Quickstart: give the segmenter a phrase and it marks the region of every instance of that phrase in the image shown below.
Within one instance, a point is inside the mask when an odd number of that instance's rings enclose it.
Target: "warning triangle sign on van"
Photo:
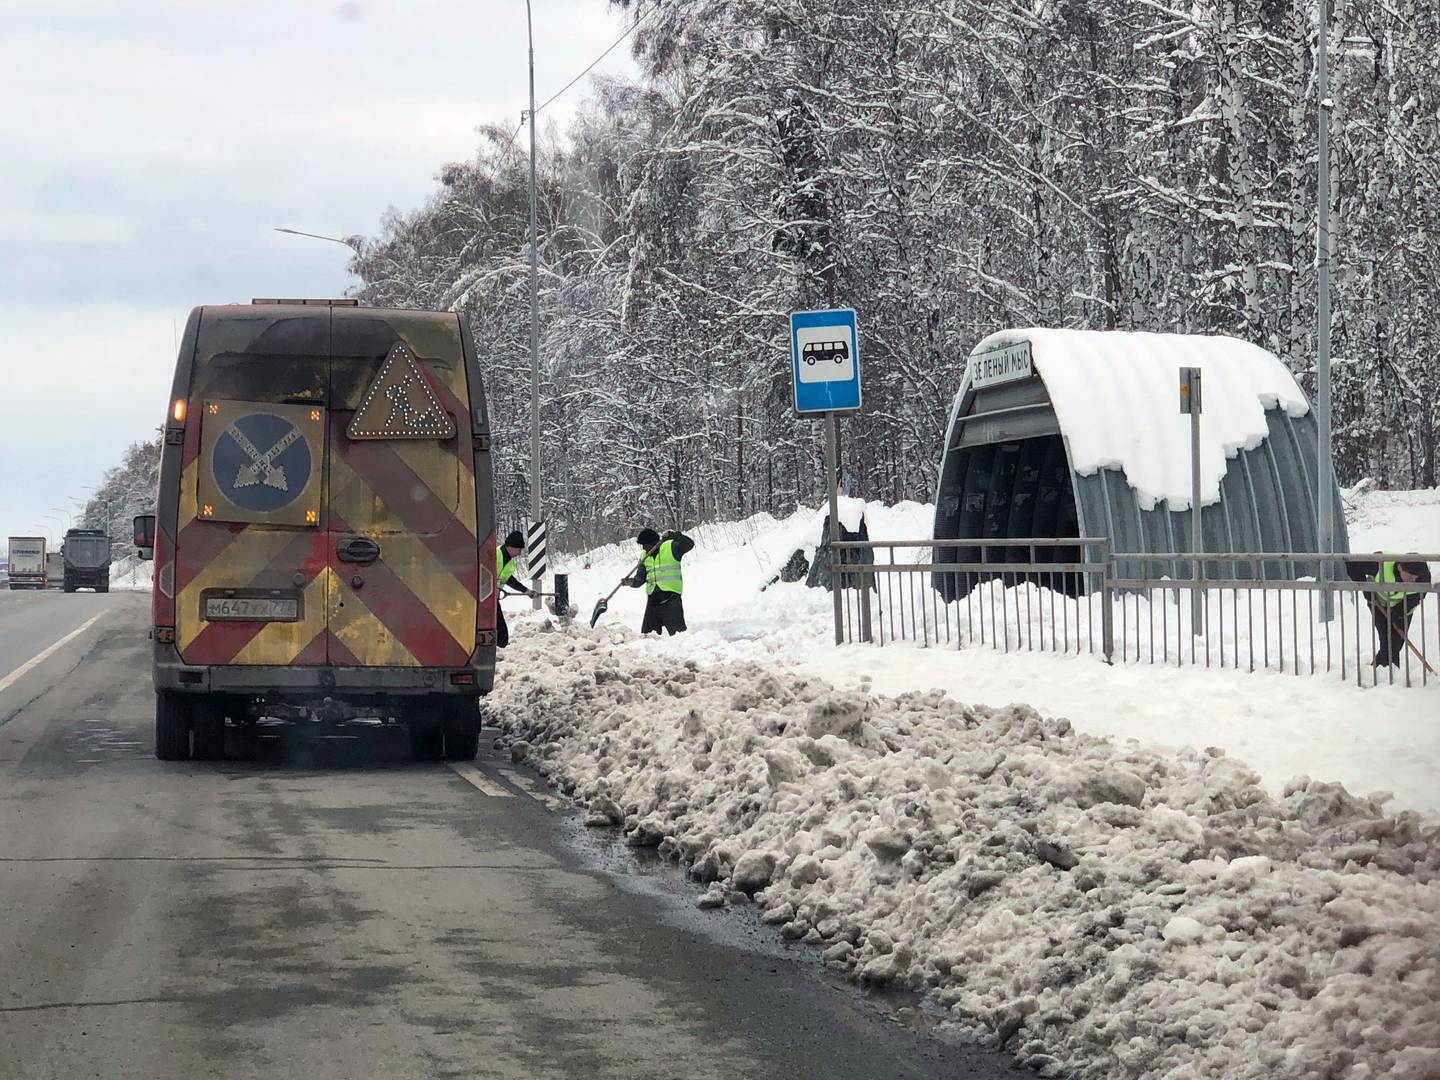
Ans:
[[[380,439],[446,439],[456,436],[455,420],[442,406],[418,360],[403,343],[395,343],[346,430],[351,440]]]

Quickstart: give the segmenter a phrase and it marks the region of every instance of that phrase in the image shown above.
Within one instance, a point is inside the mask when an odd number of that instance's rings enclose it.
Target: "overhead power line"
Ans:
[[[657,8],[653,6],[647,12],[638,19],[618,38],[580,72],[543,103],[536,107],[537,115],[563,95],[590,72],[633,33],[643,23],[649,18]]]

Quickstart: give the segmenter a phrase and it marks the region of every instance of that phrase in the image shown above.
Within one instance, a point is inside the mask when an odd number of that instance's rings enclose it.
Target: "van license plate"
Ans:
[[[205,599],[204,618],[211,621],[224,620],[247,621],[298,621],[298,599],[291,597],[234,597],[210,596]]]

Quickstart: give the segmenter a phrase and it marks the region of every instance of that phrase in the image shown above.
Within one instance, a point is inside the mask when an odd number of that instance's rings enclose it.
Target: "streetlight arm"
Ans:
[[[333,237],[304,231],[281,227],[274,227],[273,231],[292,235],[318,239],[346,246],[358,254],[360,250],[359,243],[352,240]]]

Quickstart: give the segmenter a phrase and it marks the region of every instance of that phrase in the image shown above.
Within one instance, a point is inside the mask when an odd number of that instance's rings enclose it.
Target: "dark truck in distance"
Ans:
[[[70,528],[66,533],[62,544],[63,566],[63,591],[69,593],[81,588],[92,588],[98,592],[108,592],[111,557],[111,541],[104,530],[96,529]]]

